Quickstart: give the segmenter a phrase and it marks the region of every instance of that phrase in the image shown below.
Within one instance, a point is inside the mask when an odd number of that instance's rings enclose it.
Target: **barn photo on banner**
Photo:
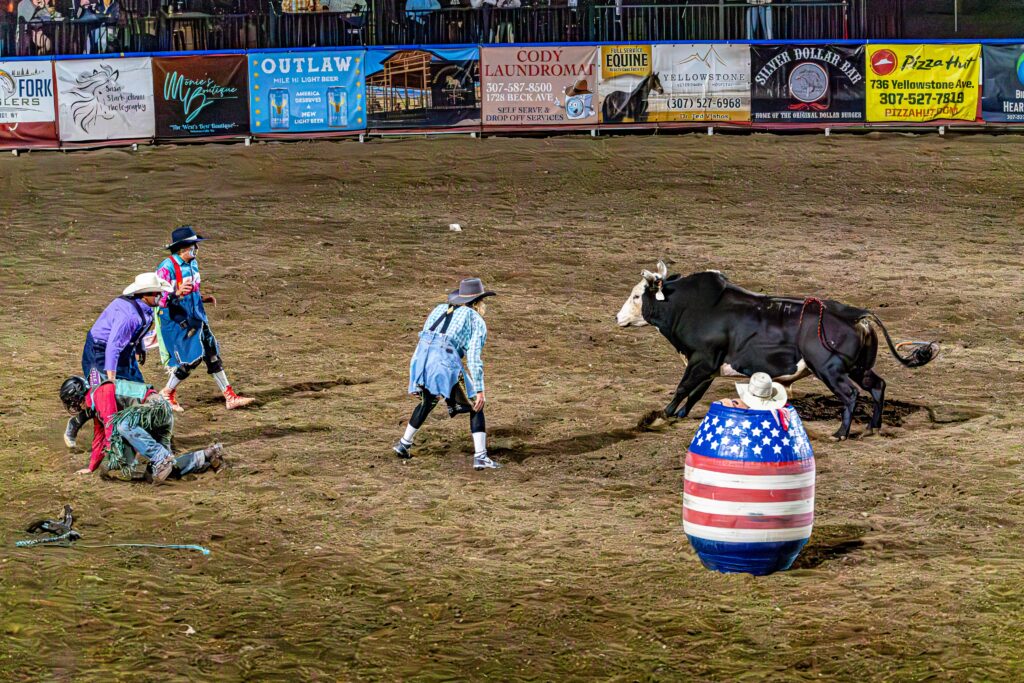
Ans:
[[[984,45],[983,50],[983,81],[982,116],[985,121],[1003,123],[1024,122],[1024,43],[1010,45]]]
[[[334,50],[294,52],[254,52],[248,54],[250,130],[257,135],[281,135],[291,133],[344,133],[366,129],[364,74],[363,66],[365,50]]]
[[[0,148],[56,145],[57,139],[55,93],[52,61],[47,60],[0,61]]]
[[[153,57],[153,71],[155,98],[156,134],[158,138],[195,138],[246,135],[249,130],[249,122],[246,59],[245,55],[220,55],[214,56]]]
[[[481,64],[483,95],[483,126],[499,127],[565,126],[569,125],[584,126],[598,124],[597,77],[597,46],[533,46],[529,47],[481,47]]]
[[[756,123],[855,123],[865,121],[864,46],[814,45],[757,45],[751,47],[752,103],[752,120]]]
[[[370,129],[402,128],[409,129],[440,127],[455,129],[462,127],[480,127],[480,102],[479,47],[469,47],[425,49],[368,49],[366,59],[366,95]]]
[[[155,133],[154,102],[151,58],[115,58],[59,60],[55,64],[58,91],[59,131],[61,141],[78,142],[110,140],[140,140],[153,138]]]
[[[872,45],[866,48],[866,108],[868,121],[875,122],[895,121],[916,122],[951,120],[976,121],[978,116],[981,48],[980,44],[904,44]]]
[[[602,123],[646,123],[650,122],[703,123],[749,122],[750,118],[750,52],[747,45],[713,44],[602,45],[600,90]]]

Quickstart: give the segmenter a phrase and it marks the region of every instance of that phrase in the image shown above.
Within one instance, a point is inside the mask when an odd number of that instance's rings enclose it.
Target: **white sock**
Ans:
[[[181,382],[177,375],[172,373],[169,378],[165,389],[169,392],[174,390]]]
[[[478,457],[486,454],[487,451],[486,446],[486,432],[473,432],[472,436],[474,444],[475,454]]]
[[[407,446],[413,445],[413,440],[416,433],[418,429],[411,426],[412,425],[407,425],[404,436],[402,438],[402,442]]]
[[[222,393],[227,390],[229,384],[228,380],[224,371],[219,371],[221,372],[214,373],[213,376],[218,386]]]

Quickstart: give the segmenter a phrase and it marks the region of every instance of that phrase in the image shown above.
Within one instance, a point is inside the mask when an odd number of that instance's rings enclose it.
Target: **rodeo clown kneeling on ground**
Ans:
[[[200,291],[200,277],[197,256],[199,244],[204,238],[196,234],[192,226],[182,226],[173,230],[170,244],[165,246],[172,254],[159,264],[155,274],[173,283],[173,292],[162,297],[157,315],[158,335],[162,360],[171,373],[167,385],[161,392],[176,413],[184,410],[177,401],[176,388],[201,362],[205,362],[208,374],[212,375],[224,397],[229,410],[244,407],[254,402],[253,398],[238,396],[232,388],[224,371],[219,345],[209,325],[204,303],[217,304],[214,296],[203,296]]]
[[[442,396],[445,400],[451,417],[468,411],[474,448],[474,468],[478,470],[500,468],[487,454],[484,409],[484,385],[482,351],[486,341],[487,329],[483,317],[486,313],[486,298],[496,294],[485,290],[480,278],[469,278],[461,281],[459,287],[450,293],[447,304],[439,304],[428,317],[419,336],[419,341],[410,364],[409,393],[420,398],[420,403],[414,410],[404,434],[392,449],[402,458],[410,458],[414,436]],[[466,361],[467,372],[463,372],[462,358]]]
[[[176,457],[170,451],[173,428],[173,412],[168,401],[150,385],[126,380],[108,381],[91,389],[83,377],[69,377],[60,388],[60,399],[68,412],[90,415],[95,424],[93,446],[88,467],[79,470],[78,474],[87,474],[99,468],[102,477],[119,480],[147,479],[158,485],[172,475],[178,477],[211,469],[218,470],[223,464],[223,447],[219,444]]]

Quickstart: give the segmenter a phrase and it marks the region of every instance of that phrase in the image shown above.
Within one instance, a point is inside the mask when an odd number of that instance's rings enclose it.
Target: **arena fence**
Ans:
[[[840,41],[774,42],[664,42],[430,46],[257,50],[25,58],[0,61],[0,148],[58,148],[167,141],[428,133],[651,129],[686,127],[753,129],[817,129],[925,126],[1011,126],[1024,121],[1024,41],[942,42],[937,43]],[[244,44],[267,27],[241,19],[227,30],[220,45]]]

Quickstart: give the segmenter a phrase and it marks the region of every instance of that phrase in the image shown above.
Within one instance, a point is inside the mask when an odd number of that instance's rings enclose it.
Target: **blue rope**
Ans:
[[[210,555],[211,551],[203,546],[190,544],[185,545],[165,544],[127,543],[120,543],[116,544],[104,544],[76,545],[72,547],[87,548],[124,547],[165,549],[173,549],[194,550],[199,552],[206,556]],[[31,547],[42,544],[59,543],[63,541],[70,543],[68,537],[75,532],[69,532],[60,536],[47,538],[17,541],[15,545],[22,548]]]
[[[15,543],[16,547],[30,547],[42,544],[57,543],[64,541],[70,542],[69,537],[74,533],[77,537],[77,532],[69,531],[59,536],[36,539],[18,541]]]

